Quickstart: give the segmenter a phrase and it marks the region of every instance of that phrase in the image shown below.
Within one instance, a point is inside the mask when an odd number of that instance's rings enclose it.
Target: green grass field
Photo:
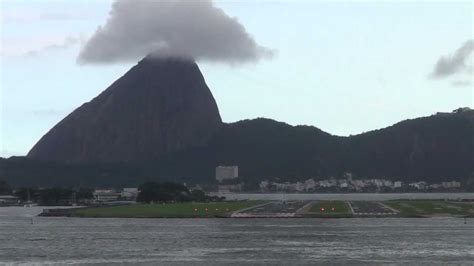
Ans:
[[[308,211],[305,216],[310,217],[335,218],[341,217],[352,217],[351,211],[348,205],[345,201],[319,201],[314,203],[313,203]]]
[[[231,201],[227,202],[222,202],[200,203],[191,202],[181,203],[155,204],[138,204],[104,207],[78,209],[74,211],[73,215],[81,217],[110,217],[133,218],[200,218],[223,217],[237,210],[257,205],[263,203],[263,201]]]
[[[227,217],[232,213],[239,210],[264,203],[266,201],[229,201],[225,202],[197,203],[193,202],[161,204],[138,204],[104,207],[76,209],[72,211],[72,215],[78,217],[105,217],[138,218],[200,218]],[[400,211],[400,214],[396,217],[423,217],[441,215],[463,216],[474,217],[474,202],[464,202],[433,200],[393,200],[383,202],[391,207]],[[347,201],[318,201],[313,203],[304,213],[304,217],[313,218],[349,218],[353,216]]]
[[[397,200],[395,201],[388,201],[384,203],[389,206],[400,211],[400,216],[411,217],[422,216],[443,215],[474,216],[474,203],[466,203],[450,201],[434,200]]]

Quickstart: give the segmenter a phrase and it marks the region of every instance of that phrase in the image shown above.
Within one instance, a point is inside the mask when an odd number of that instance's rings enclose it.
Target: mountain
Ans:
[[[282,181],[296,181],[308,178],[323,179],[333,176],[341,177],[347,172],[351,172],[355,178],[382,178],[412,182],[422,180],[434,183],[444,181],[457,180],[465,183],[469,180],[474,183],[474,110],[467,110],[448,113],[439,113],[435,115],[403,121],[389,127],[348,137],[333,136],[317,128],[309,126],[294,126],[268,119],[243,120],[235,123],[223,124],[206,145],[193,147],[163,155],[159,160],[122,163],[81,163],[47,162],[21,157],[14,157],[7,159],[0,159],[0,177],[15,187],[29,185],[49,186],[54,185],[83,185],[105,187],[136,186],[146,181],[153,180],[161,181],[168,180],[191,183],[212,183],[214,179],[214,170],[217,165],[238,165],[240,174],[249,182],[258,182],[262,180],[277,178]]]
[[[393,180],[410,181],[424,180],[431,182],[454,180],[464,181],[474,175],[474,109],[449,113],[439,113],[435,115],[403,121],[389,127],[348,137],[333,136],[317,128],[309,126],[292,126],[268,119],[246,120],[224,125],[206,147],[176,154],[165,164],[172,165],[174,161],[189,166],[186,170],[168,167],[168,171],[162,176],[193,177],[192,173],[200,173],[193,176],[212,176],[215,165],[238,165],[240,175],[259,180],[277,178],[284,181],[300,181],[310,178],[342,177],[346,172],[350,172],[357,178],[384,178]],[[198,170],[202,166],[207,166],[208,172]],[[162,166],[162,172],[166,167]]]
[[[315,127],[309,126],[292,126],[285,123],[275,121],[270,119],[259,118],[252,120],[245,120],[225,125],[207,147],[209,154],[215,154],[217,165],[239,165],[241,174],[246,176],[261,177],[273,177],[285,179],[291,179],[307,177],[326,176],[337,175],[342,166],[341,161],[338,156],[342,150],[341,137],[331,135]]]
[[[301,181],[309,178],[322,179],[330,177],[340,177],[349,172],[356,178],[384,178],[393,180],[437,182],[451,180],[467,181],[474,178],[474,111],[468,108],[461,108],[450,113],[440,113],[430,116],[403,121],[389,127],[348,137],[335,136],[311,126],[293,126],[269,119],[261,118],[230,123],[222,123],[216,103],[196,63],[178,59],[161,59],[146,57],[97,97],[75,110],[55,126],[32,148],[27,157],[0,159],[0,179],[9,182],[12,186],[33,185],[49,186],[53,185],[126,186],[135,186],[150,180],[162,181],[166,180],[193,183],[213,183],[215,167],[219,165],[238,165],[240,174],[248,183],[268,179],[277,179],[281,181]]]
[[[82,105],[53,127],[28,153],[28,158],[42,160],[80,163],[87,162],[124,162],[150,160],[155,160],[166,154],[196,146],[205,145],[222,124],[216,103],[196,63],[191,61],[176,59],[162,59],[146,57],[93,100]]]
[[[474,176],[474,110],[461,108],[450,113],[438,113],[432,116],[403,121],[392,126],[351,137],[345,139],[346,155],[345,159],[347,169],[361,176],[380,176],[396,178],[403,181],[422,180],[442,181],[447,180],[463,180],[469,176]]]

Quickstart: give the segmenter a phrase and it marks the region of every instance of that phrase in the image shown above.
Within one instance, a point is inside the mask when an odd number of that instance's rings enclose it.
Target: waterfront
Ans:
[[[314,219],[120,219],[116,218],[98,219],[91,218],[35,217],[43,209],[40,207],[28,208],[7,207],[0,209],[0,263],[79,264],[132,264],[152,265],[161,264],[196,264],[207,265],[229,263],[236,265],[261,263],[287,265],[292,264],[310,264],[319,263],[368,264],[393,263],[399,264],[442,263],[469,264],[474,260],[474,219],[467,219],[467,224],[460,218],[428,218],[424,219],[390,218]]]

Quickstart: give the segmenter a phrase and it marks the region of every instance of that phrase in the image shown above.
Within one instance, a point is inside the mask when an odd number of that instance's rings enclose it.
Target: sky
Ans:
[[[226,31],[236,30],[244,44],[240,54],[231,59],[225,43],[215,48],[221,53],[213,54],[208,51],[183,47],[177,52],[186,52],[195,57],[216,100],[223,121],[229,122],[260,117],[270,118],[293,125],[311,125],[335,135],[348,136],[389,126],[402,120],[431,115],[437,112],[449,112],[460,107],[474,107],[473,52],[474,2],[354,1],[350,2],[332,1],[214,1],[212,8],[220,9],[225,13],[224,20],[228,20]],[[24,155],[51,128],[74,109],[98,95],[136,63],[137,52],[124,60],[96,64],[88,57],[78,57],[91,42],[91,37],[100,38],[98,27],[106,24],[113,1],[95,0],[1,0],[0,49],[0,156]],[[177,32],[187,44],[194,34],[185,25]],[[162,30],[157,24],[169,24],[165,19],[153,22],[149,30]],[[265,53],[253,55],[247,44]],[[101,47],[107,51],[110,43],[104,42]],[[134,16],[133,12],[126,10],[125,15]],[[105,31],[112,27],[101,27]],[[145,23],[135,19],[135,23]]]

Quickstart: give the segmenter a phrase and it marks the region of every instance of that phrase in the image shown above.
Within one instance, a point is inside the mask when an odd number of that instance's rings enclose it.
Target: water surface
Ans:
[[[362,265],[387,263],[392,264],[450,263],[471,265],[474,260],[474,220],[469,218],[466,225],[460,218],[425,218],[421,219],[393,218],[311,219],[143,219],[34,217],[31,225],[31,217],[40,212],[42,208],[0,208],[0,263],[79,264],[140,264],[144,265],[173,264],[183,265],[252,264],[293,265],[324,263],[358,264]]]

